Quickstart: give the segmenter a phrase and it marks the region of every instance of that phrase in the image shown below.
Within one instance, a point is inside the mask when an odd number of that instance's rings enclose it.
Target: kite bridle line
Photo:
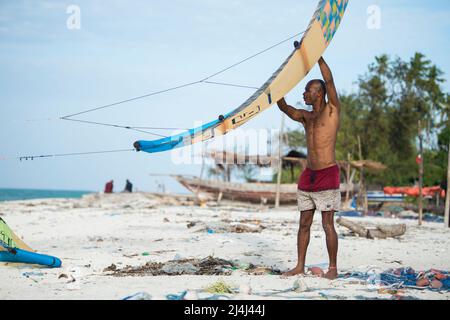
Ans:
[[[94,151],[86,152],[68,153],[56,154],[34,155],[25,156],[5,157],[0,157],[0,160],[21,160],[19,161],[26,160],[33,160],[37,158],[45,158],[58,157],[79,156],[85,155],[102,154],[113,153],[137,151],[134,149],[120,149],[118,150]]]
[[[93,108],[60,117],[59,119],[63,120],[96,125],[125,129],[153,135],[165,138],[168,136],[148,131],[146,130],[189,130],[185,128],[144,127],[142,126],[128,126],[116,124],[91,121],[78,119],[74,119],[73,117],[112,107],[133,101],[161,94],[200,84],[206,84],[226,86],[241,88],[258,90],[259,88],[252,86],[228,83],[210,81],[208,80],[252,59],[305,33],[308,30],[304,30],[270,46],[252,55],[214,73],[200,80],[191,82],[165,89],[138,96]],[[134,149],[125,149],[121,150],[116,150],[98,151],[73,153],[55,154],[38,155],[14,157],[0,157],[0,160],[17,159],[21,161],[24,160],[33,160],[37,158],[63,157],[109,153],[118,152],[122,152],[137,151]],[[294,45],[297,50],[298,45],[298,41],[295,41]]]
[[[165,93],[200,84],[208,84],[250,89],[258,90],[258,87],[252,86],[228,83],[209,81],[208,80],[225,72],[258,56],[305,33],[307,29],[268,47],[252,55],[214,73],[200,80],[191,82],[165,89],[138,96],[93,108],[60,117],[61,120],[81,122],[95,125],[99,125],[120,128],[142,132],[162,137],[168,137],[163,135],[141,130],[142,129],[165,130],[188,130],[184,128],[169,128],[147,127],[128,126],[106,123],[102,123],[77,119],[73,119],[73,117],[103,109],[109,108],[126,103],[137,100]]]

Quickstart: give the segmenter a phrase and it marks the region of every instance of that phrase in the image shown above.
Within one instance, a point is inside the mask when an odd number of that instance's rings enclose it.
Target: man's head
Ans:
[[[318,101],[324,100],[325,99],[326,91],[326,86],[324,81],[320,79],[315,79],[310,81],[309,81],[305,89],[305,92],[303,93],[303,97],[306,105],[313,105]]]

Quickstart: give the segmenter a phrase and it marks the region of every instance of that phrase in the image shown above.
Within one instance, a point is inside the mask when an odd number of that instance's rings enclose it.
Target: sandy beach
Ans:
[[[229,202],[209,202],[199,206],[189,197],[164,197],[147,193],[88,194],[80,199],[52,199],[0,202],[0,215],[16,233],[38,252],[58,256],[63,262],[63,267],[55,269],[1,265],[0,299],[122,299],[140,292],[147,293],[146,298],[167,300],[167,295],[179,295],[188,290],[188,299],[446,299],[450,299],[450,292],[441,290],[403,288],[394,293],[357,278],[340,278],[331,281],[311,275],[282,278],[279,273],[294,267],[296,262],[296,241],[299,215],[295,206],[277,209]],[[372,224],[407,224],[407,231],[402,237],[383,239],[366,239],[351,234],[347,228],[337,225],[339,240],[338,266],[340,275],[358,272],[379,273],[391,268],[411,267],[418,270],[440,269],[450,271],[450,231],[438,223],[426,222],[419,227],[416,220],[394,219],[368,217],[347,219]],[[328,260],[320,214],[316,212],[312,229],[306,264],[326,269]],[[203,274],[189,262],[208,258],[212,261],[222,259],[233,263],[233,267]],[[233,293],[214,295],[205,289],[218,282],[224,283],[233,289]],[[148,266],[160,264],[167,273],[154,275],[142,266]]]

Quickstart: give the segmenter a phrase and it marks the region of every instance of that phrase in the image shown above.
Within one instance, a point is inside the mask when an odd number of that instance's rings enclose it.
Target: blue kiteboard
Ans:
[[[42,265],[50,267],[55,268],[61,267],[62,263],[60,259],[56,257],[37,253],[32,252],[16,248],[12,248],[7,246],[7,245],[0,241],[0,245],[4,247],[7,251],[0,251],[0,262],[4,262],[21,263]]]

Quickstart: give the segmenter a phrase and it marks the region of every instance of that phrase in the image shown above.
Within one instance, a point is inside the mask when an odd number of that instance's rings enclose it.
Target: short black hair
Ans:
[[[318,84],[316,83],[320,84],[324,97],[325,96],[327,92],[326,87],[326,82],[321,79],[313,79],[315,80],[311,80],[310,83]]]

